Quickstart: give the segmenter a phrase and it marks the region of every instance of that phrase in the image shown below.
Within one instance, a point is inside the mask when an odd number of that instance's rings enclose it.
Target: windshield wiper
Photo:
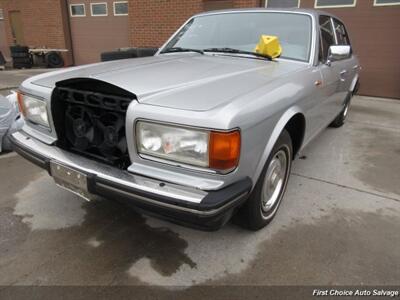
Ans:
[[[241,50],[233,48],[225,47],[223,48],[211,48],[203,49],[204,52],[214,52],[227,53],[240,54],[253,55],[259,57],[265,58],[269,60],[272,60],[272,57],[268,55],[263,54],[254,52]]]
[[[165,53],[182,52],[196,52],[204,55],[204,51],[199,49],[184,48],[180,47],[170,47],[172,48],[168,48],[162,51],[161,53]]]

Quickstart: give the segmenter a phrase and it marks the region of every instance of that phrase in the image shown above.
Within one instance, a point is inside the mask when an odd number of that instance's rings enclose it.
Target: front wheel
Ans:
[[[285,192],[290,173],[293,154],[292,142],[289,133],[284,129],[272,150],[270,155],[252,192],[249,198],[245,204],[241,209],[239,213],[243,225],[249,229],[254,230],[260,229],[267,225],[275,216]]]

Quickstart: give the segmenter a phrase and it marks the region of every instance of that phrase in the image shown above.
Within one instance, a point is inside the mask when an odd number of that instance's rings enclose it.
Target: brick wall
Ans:
[[[0,50],[7,61],[10,60],[10,55],[8,46],[8,42],[6,38],[6,29],[5,22],[4,20],[0,20]]]
[[[259,1],[261,0],[235,0],[234,3],[234,7],[237,8],[242,8],[255,7],[259,7],[261,2]]]
[[[0,0],[0,7],[4,9],[4,18],[6,33],[6,37],[9,45],[13,45],[13,39],[11,31],[9,16],[9,11],[20,11],[23,30],[24,44],[33,47],[62,48],[70,49],[70,43],[67,31],[69,26],[65,26],[66,15],[66,11],[63,0],[28,0]],[[71,53],[65,56],[66,64],[71,64]]]
[[[230,6],[235,8],[252,7],[260,7],[261,0],[234,0],[230,1],[216,0],[160,0],[156,1],[152,0],[130,0],[129,5],[131,41],[132,45],[136,47],[159,47],[192,15],[202,12],[211,8],[228,8]]]
[[[201,0],[188,0],[184,1],[178,0],[160,0],[156,1],[142,0],[130,0],[129,6],[131,41],[132,45],[136,47],[145,47],[149,46],[154,47],[160,47],[166,40],[187,18],[196,13],[201,12],[203,8]]]

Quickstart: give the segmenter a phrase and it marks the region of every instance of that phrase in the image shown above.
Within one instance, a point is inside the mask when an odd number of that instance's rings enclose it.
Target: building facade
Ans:
[[[65,55],[66,65],[77,65],[99,61],[101,52],[127,47],[159,47],[190,16],[200,12],[218,9],[254,7],[293,7],[321,9],[334,14],[343,20],[347,26],[353,48],[359,57],[362,66],[360,94],[372,96],[395,98],[400,99],[400,55],[398,55],[400,46],[400,0],[184,0],[34,0],[0,0],[0,49],[7,58],[9,54],[8,47],[13,44],[21,44],[34,47],[61,48],[70,50]]]

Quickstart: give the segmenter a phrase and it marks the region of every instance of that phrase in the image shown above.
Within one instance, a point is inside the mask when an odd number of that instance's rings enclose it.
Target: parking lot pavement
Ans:
[[[301,157],[295,161],[287,192],[277,216],[267,228],[257,232],[250,232],[230,223],[217,232],[198,231],[140,215],[111,200],[99,199],[93,202],[87,202],[57,187],[46,173],[13,153],[0,155],[0,287],[5,290],[10,285],[157,285],[168,291],[177,289],[177,293],[198,285],[334,285],[397,285],[400,281],[400,145],[400,101],[355,97],[348,121],[341,129],[327,129],[301,153]]]
[[[21,69],[15,70],[13,69],[0,71],[0,89],[13,88],[18,87],[19,85],[23,80],[35,75],[50,71],[55,69],[47,69],[34,68],[30,69]]]
[[[10,90],[16,89],[22,81],[32,76],[51,71],[54,71],[54,69],[47,69],[33,68],[31,69],[10,70],[6,70],[0,71],[0,95],[7,96],[10,92]]]

